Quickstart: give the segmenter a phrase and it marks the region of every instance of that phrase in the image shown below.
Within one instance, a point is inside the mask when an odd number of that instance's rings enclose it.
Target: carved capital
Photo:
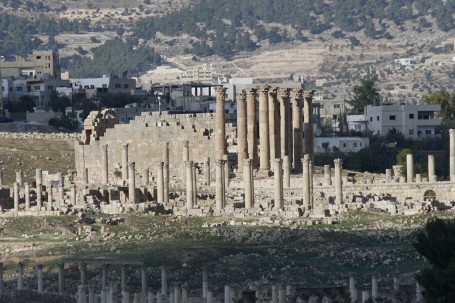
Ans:
[[[186,148],[190,147],[189,146],[189,142],[190,141],[187,140],[183,141],[183,146]]]
[[[304,90],[304,98],[307,99],[311,98],[312,99],[315,92],[315,90]]]
[[[246,98],[246,96],[247,96],[245,91],[243,89],[242,92],[237,95],[237,101],[240,101],[245,102]]]
[[[217,97],[220,97],[225,98],[226,96],[226,92],[227,88],[223,87],[218,87],[215,89]]]
[[[246,90],[247,95],[250,96],[256,96],[257,88],[250,88]]]
[[[449,135],[451,136],[455,136],[455,129],[449,129]]]
[[[219,159],[215,160],[215,162],[216,166],[223,167],[225,165],[226,161],[222,159]]]
[[[107,152],[108,148],[108,144],[102,144],[101,147],[102,150]]]
[[[310,165],[311,159],[310,161],[310,156],[309,154],[305,154],[303,158],[301,160],[304,167],[309,167]]]
[[[263,95],[267,95],[269,91],[270,87],[271,86],[265,85],[261,85],[263,86],[260,86],[258,90],[259,94]]]
[[[129,162],[128,164],[129,168],[133,169],[134,171],[135,167],[135,162]]]
[[[335,167],[342,167],[343,163],[343,160],[339,158],[337,159],[335,159],[334,162]]]
[[[185,166],[188,167],[192,167],[193,165],[193,161],[191,160],[189,161],[185,161]]]
[[[157,164],[158,168],[163,168],[164,166],[164,162],[158,162]]]
[[[123,144],[122,145],[123,150],[124,149],[128,149],[129,143],[125,143]]]
[[[288,88],[279,88],[278,92],[281,98],[289,98],[290,94],[290,89]]]
[[[303,89],[293,89],[292,92],[295,99],[301,99],[303,96]]]
[[[166,141],[165,143],[164,141],[163,148],[166,148],[166,150],[169,146],[169,141]]]
[[[268,92],[269,94],[269,96],[274,97],[276,98],[277,96],[278,88],[276,87],[271,87]]]

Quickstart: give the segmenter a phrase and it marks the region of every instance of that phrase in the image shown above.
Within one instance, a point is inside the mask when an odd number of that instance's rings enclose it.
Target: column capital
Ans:
[[[163,144],[164,149],[165,148],[168,148],[169,146],[169,141],[165,141]]]
[[[305,90],[303,91],[304,97],[305,98],[313,98],[313,96],[316,91],[314,90]]]
[[[135,162],[129,162],[128,165],[130,168],[134,169],[135,167]]]
[[[338,167],[342,167],[343,163],[343,160],[339,158],[338,159],[334,159],[334,163],[335,167],[338,166]]]
[[[253,159],[246,159],[242,160],[244,161],[244,166],[249,166],[253,164]]]
[[[158,161],[157,166],[160,168],[164,167],[164,162],[159,162]]]
[[[216,165],[222,167],[220,166],[224,166],[224,165],[226,161],[227,160],[220,159],[216,159],[215,162]]]
[[[298,89],[294,89],[292,90],[293,96],[296,99],[301,99],[303,96],[303,92],[304,90],[300,88],[296,88]]]
[[[275,158],[277,159],[273,159],[274,164],[275,163],[282,164],[282,162],[283,162],[281,158]]]
[[[455,136],[455,129],[449,129],[449,132],[450,136]]]
[[[101,147],[104,151],[107,151],[108,149],[108,144],[102,144]]]
[[[183,146],[185,147],[189,147],[189,142],[190,141],[186,140],[184,141],[183,142]]]
[[[289,98],[290,94],[290,89],[288,88],[280,88],[279,87],[278,92],[281,98]]]
[[[278,88],[276,87],[270,87],[268,91],[269,95],[269,96],[276,97],[277,97]]]
[[[125,143],[123,144],[122,145],[123,148],[128,148],[129,144],[130,143]]]
[[[270,87],[269,85],[262,85],[260,86],[259,86],[258,90],[259,94],[263,95],[267,95],[269,91]]]
[[[245,101],[246,99],[246,94],[245,90],[243,90],[237,95],[237,99],[239,99]]]
[[[304,167],[308,167],[310,166],[310,162],[311,162],[310,158],[308,154],[305,154],[303,158],[301,160]]]
[[[191,160],[187,161],[185,161],[185,165],[188,166],[192,167],[193,163],[193,161]]]
[[[257,91],[257,88],[250,88],[246,90],[247,95],[250,96],[255,96]]]
[[[165,168],[169,168],[169,162],[163,162],[164,169]]]
[[[227,88],[223,87],[218,87],[215,89],[217,97],[219,97],[217,96],[225,98],[226,96],[226,92]]]

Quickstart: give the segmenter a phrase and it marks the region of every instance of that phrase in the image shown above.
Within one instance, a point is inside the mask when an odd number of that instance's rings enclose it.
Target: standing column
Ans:
[[[42,266],[41,264],[37,266],[37,283],[38,293],[42,294],[44,292],[43,289],[43,264]]]
[[[19,212],[19,184],[18,182],[14,182],[13,187],[13,192],[14,208],[14,212]]]
[[[288,128],[289,124],[286,119],[289,117],[289,89],[285,88],[280,88],[279,93],[281,98],[280,107],[280,140],[281,158],[284,159],[284,156],[289,156],[290,153],[288,147],[289,147],[288,140],[292,138],[289,137],[290,131]]]
[[[168,291],[168,283],[167,278],[168,280],[167,268],[164,266],[162,266],[161,269],[161,293],[166,296]]]
[[[42,170],[41,168],[37,168],[36,171],[35,177],[36,181],[36,184],[43,184]]]
[[[388,183],[391,183],[392,181],[392,169],[386,169],[385,174],[386,181],[384,182]]]
[[[143,265],[141,268],[141,290],[143,295],[144,293],[144,297],[147,292],[147,283],[148,285],[147,276],[147,271],[145,266]]]
[[[186,175],[185,162],[189,161],[189,142],[190,141],[187,140],[183,141],[183,160],[182,177],[182,183],[185,184],[186,182]]]
[[[185,162],[186,174],[186,205],[187,209],[193,209],[194,204],[193,197],[194,199],[193,188],[193,161],[187,161]]]
[[[123,292],[128,290],[127,287],[127,265],[122,265],[121,270],[121,291]]]
[[[83,262],[79,264],[80,268],[80,271],[81,285],[85,285],[84,286],[88,284],[87,281],[87,264]]]
[[[283,165],[284,183],[284,187],[289,188],[290,186],[290,182],[291,166],[291,162],[290,157],[291,156],[287,155],[283,157]]]
[[[105,289],[108,285],[107,281],[108,277],[108,270],[109,264],[103,264],[102,267],[102,289]]]
[[[76,195],[76,185],[74,184],[72,184],[71,189],[71,204],[74,206],[78,204],[77,202]]]
[[[88,168],[84,168],[82,172],[83,178],[83,184],[85,185],[89,184],[89,181]]]
[[[216,90],[216,112],[215,116],[216,124],[216,136],[215,134],[216,142],[216,157],[221,159],[227,151],[226,146],[226,142],[225,119],[225,106],[226,88],[222,87],[218,87]]]
[[[164,164],[163,162],[159,162],[157,165],[157,197],[156,201],[161,204],[164,203],[164,172],[163,170]]]
[[[247,124],[246,101],[246,95],[245,91],[241,91],[243,92],[237,96],[237,159],[238,171],[240,174],[243,170],[243,160],[248,158],[247,132]]]
[[[248,153],[248,158],[253,160],[253,163],[257,163],[258,158],[257,151],[257,138],[258,138],[257,134],[256,103],[256,96],[257,88],[251,88],[247,90],[247,131]]]
[[[224,160],[220,159],[219,159],[215,161],[216,167],[216,210],[221,210],[224,208],[225,196],[224,172]]]
[[[129,144],[127,143],[123,144],[122,145],[122,151],[121,155],[122,163],[122,180],[126,182],[127,180],[128,182],[128,148]]]
[[[324,165],[324,185],[326,186],[330,186],[332,185],[331,176],[331,169],[330,165]]]
[[[16,182],[19,183],[19,186],[23,186],[23,174],[22,170],[17,170],[15,171],[16,175]]]
[[[450,139],[449,141],[450,143],[449,148],[450,156],[449,161],[450,181],[455,181],[455,129],[451,129],[449,131],[449,135]]]
[[[24,186],[24,190],[25,206],[25,211],[29,211],[30,207],[30,187],[28,183],[25,183]]]
[[[136,195],[135,188],[136,190],[135,183],[135,162],[130,162],[128,166],[129,186],[128,192],[129,198],[129,203],[133,204],[136,203]]]
[[[37,184],[36,187],[36,196],[37,210],[40,211],[42,207],[42,186],[41,184]]]
[[[210,159],[209,157],[205,157],[204,160],[204,172],[205,184],[208,186],[210,186]]]
[[[143,186],[147,186],[147,185],[149,182],[149,170],[150,169],[146,168],[142,171],[142,182]]]
[[[224,303],[231,303],[231,290],[229,285],[225,285],[224,292]]]
[[[101,169],[102,176],[101,181],[103,185],[108,185],[108,145],[106,144],[102,144],[101,147],[102,160]]]
[[[271,167],[273,168],[272,160],[280,158],[280,127],[278,111],[278,107],[277,94],[278,89],[277,87],[269,89],[268,107],[269,109],[269,139],[270,151]]]
[[[342,159],[336,159],[334,160],[335,172],[335,204],[341,204],[343,203],[342,184],[342,163],[343,163]]]
[[[303,154],[303,140],[302,117],[302,105],[303,89],[293,89],[292,115],[293,151],[293,168],[298,172],[302,171],[302,165],[301,158]]]
[[[428,178],[429,182],[436,182],[437,180],[437,178],[435,172],[435,168],[434,155],[428,155]]]
[[[411,154],[407,154],[406,159],[407,167],[406,172],[407,170],[407,183],[413,183],[414,181],[414,177],[413,160],[413,155]]]
[[[308,209],[309,209],[311,204],[311,200],[310,181],[310,156],[309,154],[305,154],[302,160],[303,176],[303,204],[307,210]]]
[[[63,295],[64,293],[64,284],[65,286],[64,279],[64,263],[59,263],[58,266],[58,293],[59,295]]]
[[[19,262],[18,266],[17,275],[18,273],[17,280],[17,290],[23,290],[24,286],[23,284],[24,280],[24,264],[21,262]]]
[[[260,152],[260,156],[259,158],[260,162],[259,169],[262,171],[270,171],[270,160],[269,125],[269,121],[268,96],[269,86],[261,86],[259,89],[259,136],[260,140],[259,142],[260,146],[259,148]]]
[[[253,207],[254,203],[254,190],[253,169],[253,160],[251,159],[245,159],[244,161],[243,182],[244,180],[245,201],[245,208],[249,209]]]
[[[314,142],[313,119],[313,97],[315,90],[304,90],[304,104],[303,108],[304,116],[303,132],[304,138],[304,143],[303,150],[304,154],[309,154],[311,159],[313,160],[314,154]]]
[[[223,155],[224,165],[224,186],[226,191],[229,187],[229,171],[230,173],[229,166],[229,159],[228,155]]]
[[[51,208],[53,207],[53,199],[52,184],[50,184],[47,190],[47,195],[48,207]]]
[[[4,185],[3,184],[3,172],[4,171],[0,170],[0,186]]]
[[[373,275],[372,278],[372,296],[373,300],[377,299],[378,297],[378,281],[377,276]]]
[[[279,209],[283,209],[284,207],[283,192],[283,174],[282,163],[282,159],[274,159],[274,170],[273,168],[274,176],[274,199],[275,207]]]
[[[163,202],[166,204],[170,203],[169,202],[169,181],[170,177],[169,168],[169,142],[165,142],[163,146],[163,160],[164,164],[163,169],[163,178],[164,182],[163,197]]]
[[[197,203],[197,163],[193,162],[192,169],[192,174],[193,196],[193,208]]]
[[[208,281],[207,269],[206,271],[205,267],[202,272],[202,297],[205,298],[207,297]]]

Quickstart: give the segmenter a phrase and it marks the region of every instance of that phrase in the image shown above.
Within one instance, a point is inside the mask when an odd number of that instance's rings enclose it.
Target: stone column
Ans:
[[[4,185],[3,184],[3,172],[4,171],[0,170],[0,186]]]
[[[89,184],[89,179],[88,168],[84,168],[82,172],[83,176],[83,184],[85,185]]]
[[[231,303],[231,296],[230,287],[229,285],[225,285],[224,292],[224,303]]]
[[[216,136],[215,134],[216,142],[216,158],[222,158],[227,151],[226,146],[226,142],[225,119],[225,106],[226,88],[222,87],[218,87],[216,90],[216,112],[215,116],[216,124]]]
[[[107,144],[103,144],[102,146],[101,144],[101,172],[102,176],[101,181],[103,185],[108,185],[109,180],[108,177],[108,146]]]
[[[127,265],[122,265],[121,270],[121,291],[123,292],[128,290],[127,285]]]
[[[257,89],[253,88],[247,89],[247,131],[248,153],[248,158],[253,160],[253,163],[257,163],[258,158],[257,151],[257,138],[258,140],[257,131],[256,106],[256,95]]]
[[[278,89],[277,87],[269,89],[269,100],[268,98],[269,103],[268,108],[269,106],[269,138],[270,152],[271,166],[273,169],[273,165],[272,161],[277,158],[280,158],[280,127],[278,111],[278,107],[277,94]]]
[[[289,89],[285,88],[280,88],[279,93],[281,98],[280,107],[280,140],[281,158],[283,158],[290,155],[288,140],[291,139],[289,135],[291,130],[288,128],[289,123],[287,122],[287,118],[290,117],[288,113],[290,109],[289,102]]]
[[[407,167],[406,165],[407,177],[407,183],[413,183],[414,181],[414,177],[413,160],[413,155],[411,154],[407,154],[406,159]]]
[[[164,266],[162,266],[161,269],[161,294],[166,296],[168,291],[168,283],[167,278],[168,280],[167,268]]]
[[[311,205],[311,200],[310,179],[310,156],[309,154],[305,154],[302,160],[303,176],[303,204],[307,210],[308,209],[309,209]]]
[[[28,183],[25,183],[24,185],[24,189],[25,205],[25,211],[29,211],[30,207],[30,187]]]
[[[313,119],[313,97],[315,90],[304,90],[304,104],[303,108],[304,116],[303,132],[304,136],[304,145],[303,150],[304,154],[309,154],[312,161],[313,160],[314,154],[314,142]]]
[[[335,204],[343,204],[342,182],[342,163],[343,163],[342,159],[336,159],[334,160],[335,172]]]
[[[372,278],[372,297],[374,301],[377,297],[378,299],[378,281],[377,276],[373,275]]]
[[[36,184],[43,184],[42,170],[41,168],[37,168],[36,171],[35,177],[36,181]]]
[[[193,161],[187,161],[185,162],[186,174],[186,208],[189,209],[193,209],[194,205],[193,182]]]
[[[65,287],[64,278],[64,263],[59,263],[58,266],[58,293],[59,295],[63,295],[64,293],[64,285]]]
[[[78,204],[77,202],[76,195],[76,186],[77,185],[73,184],[71,186],[71,204],[74,206]]]
[[[278,303],[278,294],[277,287],[276,285],[272,285],[272,303]]]
[[[186,184],[186,177],[185,162],[189,161],[189,142],[190,141],[187,140],[183,141],[183,160],[182,177],[182,183],[185,184]]]
[[[428,155],[428,180],[431,182],[436,182],[437,180],[437,178],[435,172],[435,166],[434,155]]]
[[[21,262],[20,261],[18,265],[17,276],[17,290],[23,290],[24,288],[24,283],[23,285],[24,279],[24,264]]]
[[[38,293],[42,294],[44,292],[43,287],[43,264],[42,266],[41,264],[37,266],[37,285]]]
[[[122,180],[126,182],[127,180],[128,182],[128,150],[129,144],[127,143],[123,144],[122,145],[122,151],[121,156],[122,164],[121,162],[122,168]]]
[[[283,167],[284,183],[284,187],[289,188],[290,186],[291,165],[291,160],[289,155],[287,155],[283,157]]]
[[[204,171],[205,185],[210,186],[210,180],[211,182],[210,173],[210,159],[209,157],[205,157],[204,160]]]
[[[224,160],[220,159],[219,159],[215,161],[216,167],[216,210],[221,210],[224,208],[225,198],[225,191],[224,170]]]
[[[141,290],[144,295],[147,293],[148,284],[147,277],[147,271],[145,266],[143,265],[141,268]]]
[[[14,182],[13,187],[13,192],[14,208],[14,212],[19,212],[19,184],[18,182]]]
[[[16,182],[20,185],[18,186],[23,186],[23,174],[22,170],[17,170],[15,171],[16,175]]]
[[[163,172],[164,187],[163,194],[164,192],[163,198],[163,202],[166,204],[170,203],[169,202],[169,181],[170,177],[169,166],[169,142],[165,142],[163,146],[163,163],[164,161]]]
[[[302,105],[303,89],[293,89],[292,116],[293,150],[293,168],[298,172],[302,171],[302,164],[301,160],[303,153],[303,139],[302,116]]]
[[[355,285],[355,280],[353,276],[351,274],[349,277],[349,290],[351,298],[351,302],[357,302],[357,291]]]
[[[163,171],[164,164],[163,162],[159,162],[157,165],[157,197],[156,201],[161,204],[164,203],[164,169]]]
[[[162,303],[163,301],[163,296],[161,292],[162,291],[157,291],[156,296],[156,303]]]
[[[386,169],[385,174],[385,178],[386,178],[385,182],[387,183],[391,183],[393,179],[392,178],[392,169]]]
[[[207,297],[208,283],[208,279],[207,270],[204,268],[202,272],[202,297],[205,298]]]
[[[450,143],[449,148],[450,154],[449,161],[449,165],[450,181],[455,181],[455,129],[450,129],[449,131],[449,135],[450,139],[449,141]]]
[[[64,201],[65,197],[65,194],[63,186],[59,185],[59,195],[60,205],[64,205],[65,199]]]
[[[417,280],[416,282],[416,297],[415,301],[416,303],[420,303],[424,302],[423,299],[423,297],[421,287]]]
[[[286,302],[285,297],[285,291],[282,285],[279,285],[278,290],[278,302],[280,303],[284,303]]]
[[[254,191],[253,170],[253,163],[252,159],[245,159],[244,162],[243,173],[243,177],[245,196],[245,208],[249,209],[253,207],[254,205]]]
[[[78,288],[78,296],[77,303],[87,303],[87,293],[86,295],[87,286],[85,285],[79,285]]]
[[[183,285],[182,288],[182,293],[181,298],[182,298],[181,302],[184,303],[188,303],[188,290],[186,285]]]
[[[3,271],[3,263],[0,263],[0,297],[2,297],[4,293],[4,288]]]
[[[314,205],[313,184],[313,171],[314,171],[313,167],[313,163],[310,159],[309,164],[309,173],[310,191],[310,198],[311,208],[314,209]]]
[[[211,289],[208,289],[207,292],[207,303],[211,303],[215,302],[213,300],[213,293]]]
[[[87,281],[87,264],[82,262],[82,263],[79,264],[80,268],[80,271],[81,285],[85,285],[84,286],[88,284]]]
[[[143,186],[146,186],[149,182],[149,169],[147,168],[142,171],[142,182]]]
[[[330,186],[332,185],[331,174],[331,169],[330,165],[324,165],[324,186]]]
[[[122,303],[130,303],[130,292],[128,291],[121,291],[122,299]]]
[[[40,211],[42,207],[42,186],[41,184],[37,184],[36,187],[36,198],[37,210]]]
[[[136,190],[135,177],[135,162],[130,162],[128,165],[128,169],[129,185],[128,189],[129,201],[130,204],[135,204],[136,202],[136,195],[135,188]]]
[[[98,303],[96,302],[95,301],[95,289],[91,285],[88,289],[88,302],[91,303]]]
[[[243,170],[243,160],[248,158],[247,127],[246,99],[246,95],[245,91],[241,91],[243,92],[237,96],[237,157],[238,171],[240,174]]]
[[[193,205],[194,207],[197,203],[197,163],[193,162],[192,169],[192,176],[193,182],[192,180],[193,190]]]
[[[108,270],[109,264],[103,264],[102,267],[102,288],[105,289],[108,285],[107,278],[108,280]]]
[[[269,120],[268,97],[269,85],[259,87],[259,137],[260,139],[259,144],[260,156],[259,158],[260,162],[259,169],[262,171],[270,171],[270,161],[269,124]]]
[[[284,209],[283,190],[283,174],[282,163],[282,159],[274,159],[274,169],[273,167],[274,175],[274,203],[276,208],[280,209]]]
[[[47,195],[48,207],[53,207],[53,196],[52,185],[49,185],[48,189],[47,190]]]
[[[367,303],[369,301],[370,297],[369,292],[368,290],[364,290],[363,292],[362,290],[362,303]]]
[[[421,174],[416,174],[415,177],[415,182],[417,183],[421,183],[422,182],[422,178]]]

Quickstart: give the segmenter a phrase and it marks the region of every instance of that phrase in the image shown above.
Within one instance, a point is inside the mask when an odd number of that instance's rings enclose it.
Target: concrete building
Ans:
[[[104,75],[100,78],[88,78],[74,79],[70,79],[71,84],[75,89],[78,88],[85,89],[88,95],[90,92],[93,96],[101,93],[109,93],[113,94],[118,93],[135,94],[136,86],[136,80],[128,78],[120,78],[116,76],[110,76]]]
[[[314,153],[320,153],[331,152],[334,148],[338,149],[342,152],[348,153],[349,152],[357,152],[360,150],[369,146],[369,138],[365,137],[315,137],[315,146]]]
[[[0,67],[2,76],[5,77],[19,77],[24,76],[36,79],[47,78],[60,79],[61,71],[58,54],[50,50],[45,51],[33,51],[31,58],[23,58],[17,55],[15,61],[6,61],[1,63]]]
[[[211,83],[213,79],[216,75],[215,70],[216,72],[216,65],[212,64],[204,64],[199,66],[191,67],[184,71],[181,75],[181,82],[183,83],[198,82],[207,83]]]
[[[436,117],[436,113],[441,111],[441,105],[424,105],[426,104],[416,105],[406,104],[404,105],[396,105],[368,106],[364,110],[367,123],[367,129],[375,134],[382,135],[386,135],[390,130],[395,129],[408,138],[417,139],[421,139],[432,138],[437,136],[435,131],[437,127],[441,125],[441,119]]]

